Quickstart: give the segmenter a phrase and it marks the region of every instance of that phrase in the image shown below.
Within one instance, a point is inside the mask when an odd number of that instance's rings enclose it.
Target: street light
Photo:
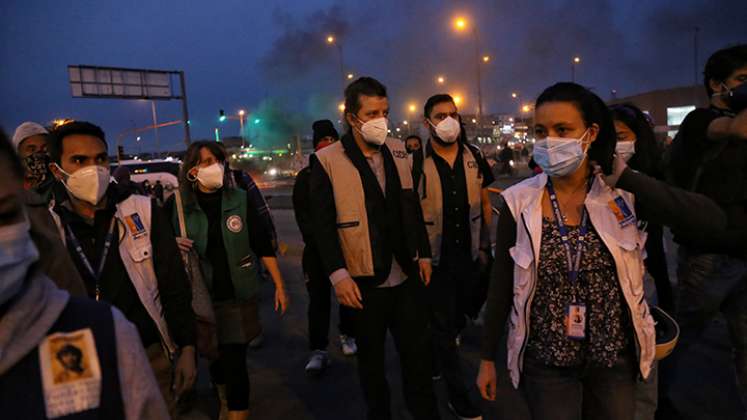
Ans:
[[[522,106],[522,112],[527,113],[529,113],[531,110],[531,105],[527,104],[526,104]]]
[[[416,112],[417,108],[415,104],[412,103],[408,105],[408,108],[409,112],[413,113]]]
[[[344,103],[340,103],[338,106],[338,110],[342,113],[344,113],[345,109],[345,105]]]
[[[579,56],[574,56],[571,63],[571,68],[572,82],[576,83],[575,82],[576,77],[575,76],[575,66],[581,62],[581,60]]]
[[[351,73],[349,73],[348,75],[347,73],[347,78],[348,80],[352,80],[354,77],[355,76]]]
[[[518,94],[516,92],[512,92],[511,95],[511,96],[513,99],[517,99],[518,98]]]
[[[343,49],[341,44],[333,34],[329,34],[326,39],[327,44],[337,46],[339,57],[340,74],[342,83],[342,91],[344,92],[346,84],[346,75],[344,71]],[[353,77],[347,77],[350,79]]]
[[[477,106],[478,110],[477,115],[478,122],[480,122],[483,113],[481,81],[481,63],[487,63],[490,61],[490,57],[486,55],[480,56],[480,44],[476,25],[472,25],[472,34],[474,39],[475,49],[476,82],[477,84]],[[459,16],[454,19],[453,25],[456,31],[461,32],[467,30],[470,25],[466,18]]]
[[[238,112],[239,119],[240,125],[240,136],[242,140],[242,150],[245,146],[244,123],[244,117],[246,113],[245,110],[241,109]]]
[[[456,94],[452,96],[454,101],[455,105],[459,106],[463,101],[463,100],[462,96]]]
[[[441,85],[443,85],[445,82],[445,77],[443,76],[439,76],[436,78],[436,82]]]

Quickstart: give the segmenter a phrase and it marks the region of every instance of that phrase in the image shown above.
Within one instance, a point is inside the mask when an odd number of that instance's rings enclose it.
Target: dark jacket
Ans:
[[[359,172],[363,186],[374,265],[375,276],[355,279],[360,285],[373,286],[383,283],[389,275],[393,256],[408,277],[418,277],[418,266],[414,257],[430,258],[430,246],[423,239],[427,237],[422,219],[422,212],[417,194],[413,189],[403,190],[393,159],[386,146],[382,146],[382,154],[386,176],[386,195],[383,194],[375,176],[362,152],[356,144],[352,134],[348,133],[341,140],[347,156]],[[312,154],[310,189],[314,239],[322,252],[321,256],[326,275],[346,267],[337,232],[337,215],[332,182],[316,157]]]
[[[27,190],[24,194],[25,206],[30,225],[30,235],[40,253],[38,263],[39,267],[58,287],[69,292],[73,296],[83,297],[87,296],[83,282],[61,239],[59,231],[50,213],[47,200],[35,193]]]
[[[319,249],[313,236],[314,226],[311,205],[310,189],[311,173],[311,167],[307,166],[297,174],[293,190],[292,199],[295,217],[305,245],[302,260],[302,266],[305,273],[311,276],[320,273],[324,276],[324,271],[319,253]]]

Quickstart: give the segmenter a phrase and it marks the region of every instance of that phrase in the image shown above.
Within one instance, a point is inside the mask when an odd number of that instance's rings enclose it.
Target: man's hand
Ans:
[[[420,259],[419,262],[420,275],[421,279],[427,287],[431,281],[432,269],[431,261],[429,260]]]
[[[346,306],[357,309],[363,309],[361,293],[357,285],[349,275],[334,285],[336,297],[339,303]]]
[[[176,363],[174,375],[173,388],[174,392],[177,397],[191,388],[194,384],[196,377],[196,367],[195,346],[186,346],[181,349],[181,353]]]
[[[287,295],[283,286],[276,286],[275,295],[275,308],[276,312],[280,312],[281,315],[284,315],[288,307],[289,301]]]
[[[176,237],[176,241],[179,248],[182,252],[188,252],[192,249],[194,242],[194,241],[186,237]]]
[[[494,362],[485,360],[481,360],[478,375],[476,380],[476,384],[482,397],[483,398],[490,401],[495,401],[496,397],[497,376]]]

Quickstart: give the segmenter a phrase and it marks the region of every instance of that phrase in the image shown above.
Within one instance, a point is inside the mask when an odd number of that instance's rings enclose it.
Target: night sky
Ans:
[[[478,27],[481,54],[491,55],[491,61],[483,67],[484,113],[513,112],[553,82],[570,79],[570,61],[576,54],[583,60],[577,67],[577,80],[607,99],[614,88],[621,97],[653,89],[694,84],[693,27],[700,27],[698,72],[711,52],[728,45],[747,42],[747,8],[745,0],[622,1],[618,0],[477,1],[399,0],[369,1],[276,0],[175,1],[3,0],[0,4],[0,93],[0,124],[9,134],[25,119],[44,123],[63,117],[93,121],[102,126],[111,140],[124,130],[151,124],[151,107],[148,101],[133,101],[71,98],[66,65],[77,64],[179,70],[186,72],[193,139],[212,138],[219,108],[233,114],[240,109],[273,117],[281,138],[289,133],[309,134],[311,120],[336,117],[342,91],[337,50],[324,43],[327,33],[334,33],[343,44],[346,72],[376,77],[388,87],[393,120],[409,119],[406,104],[417,103],[419,114],[426,97],[439,92],[459,93],[466,99],[462,112],[473,113],[476,106],[474,41],[469,34],[454,32],[451,18],[460,13]],[[178,126],[160,130],[163,149],[182,149],[182,129]],[[181,118],[179,102],[158,102],[159,122]],[[238,135],[238,121],[224,122],[224,135]],[[435,77],[440,73],[448,78],[445,87],[436,86]],[[135,138],[129,137],[124,144],[132,152]],[[510,98],[513,90],[521,94],[521,102]],[[143,134],[144,143],[151,144],[152,134]]]

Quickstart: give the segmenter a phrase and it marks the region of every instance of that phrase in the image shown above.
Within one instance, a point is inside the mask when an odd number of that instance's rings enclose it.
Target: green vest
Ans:
[[[223,242],[227,255],[231,278],[234,287],[235,295],[238,300],[247,300],[255,296],[258,291],[258,267],[259,261],[251,248],[247,231],[246,218],[248,201],[246,192],[240,189],[224,189],[221,206],[222,214],[221,221]],[[213,291],[212,267],[206,256],[208,237],[208,220],[195,198],[183,200],[185,223],[189,239],[193,240],[200,258],[207,289]],[[176,205],[173,205],[172,223],[178,236],[179,228]]]

